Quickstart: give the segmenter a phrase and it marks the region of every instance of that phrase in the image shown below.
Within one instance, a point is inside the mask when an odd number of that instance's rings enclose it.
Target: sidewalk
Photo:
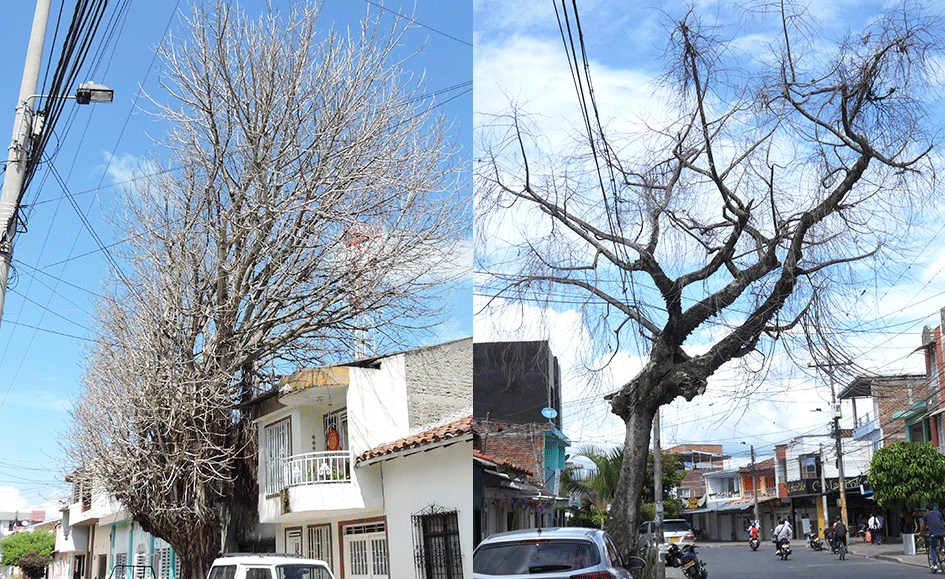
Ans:
[[[927,554],[923,552],[912,555],[904,555],[904,548],[900,537],[893,537],[888,541],[878,545],[864,542],[861,537],[852,537],[848,545],[850,555],[861,557],[884,560],[923,568],[927,570],[928,566]],[[697,541],[697,547],[699,551],[706,548],[733,547],[748,547],[744,541]],[[681,569],[668,567],[666,573],[666,579],[683,579],[684,575]],[[803,539],[792,541],[792,550],[801,549],[808,549]],[[771,547],[763,542],[762,548]],[[829,548],[825,552],[830,555]]]

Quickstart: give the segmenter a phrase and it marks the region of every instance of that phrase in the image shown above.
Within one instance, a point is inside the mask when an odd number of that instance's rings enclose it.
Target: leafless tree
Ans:
[[[118,224],[127,242],[115,277],[97,309],[97,337],[88,354],[84,390],[73,411],[73,424],[66,443],[70,469],[119,499],[146,531],[167,540],[181,559],[184,579],[202,578],[223,546],[221,526],[232,531],[241,512],[256,509],[255,443],[240,405],[269,385],[269,373],[353,357],[367,338],[383,349],[428,335],[441,319],[443,299],[470,270],[460,260],[469,231],[468,178],[463,176],[462,152],[450,144],[450,128],[424,93],[422,81],[404,71],[403,20],[384,27],[369,17],[353,35],[330,30],[318,20],[319,6],[299,2],[289,15],[271,11],[254,22],[222,0],[210,11],[195,7],[184,34],[159,50],[166,70],[162,83],[175,103],[160,108],[172,127],[165,140],[163,171],[152,171],[125,193]]]
[[[579,302],[595,332],[596,352],[605,355],[640,339],[647,363],[609,398],[612,411],[625,422],[624,458],[617,492],[606,526],[626,552],[634,549],[651,426],[657,409],[681,397],[689,401],[706,391],[707,380],[727,362],[742,361],[764,369],[766,348],[776,341],[794,338],[824,350],[837,316],[857,315],[856,299],[863,287],[850,287],[908,246],[911,224],[935,188],[932,148],[939,125],[928,114],[942,35],[918,5],[900,7],[859,34],[842,40],[828,59],[800,13],[782,1],[757,11],[774,18],[782,34],[770,53],[734,63],[726,43],[707,34],[692,11],[671,26],[664,98],[677,97],[669,121],[652,121],[644,133],[614,136],[596,120],[589,94],[576,153],[543,154],[540,124],[517,110],[482,124],[475,169],[477,266],[494,301],[516,303],[559,295]],[[527,224],[516,234],[511,212],[527,216]],[[511,247],[492,243],[497,230],[509,239]]]

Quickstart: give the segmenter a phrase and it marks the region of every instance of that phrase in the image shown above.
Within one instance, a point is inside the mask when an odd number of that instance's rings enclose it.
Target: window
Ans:
[[[119,553],[115,555],[115,568],[113,571],[113,577],[129,577],[130,568],[127,567],[128,558],[126,553]]]
[[[501,543],[496,543],[480,546],[473,563],[475,573],[497,576],[526,575],[531,574],[530,567],[539,562],[541,566],[558,571],[573,571],[599,565],[601,561],[601,555],[594,543],[578,539],[536,539]]]
[[[331,528],[330,524],[322,524],[324,525],[309,526],[307,529],[307,551],[310,558],[322,560],[332,567],[331,538]]]
[[[291,454],[291,422],[288,418],[266,427],[264,436],[266,446],[265,451],[266,495],[278,494],[284,487],[284,462]]]
[[[325,414],[324,418],[325,444],[325,449],[329,451],[347,450],[349,448],[348,444],[347,419],[347,409],[342,409],[337,411]]]
[[[208,579],[234,579],[236,572],[236,565],[220,565],[212,567]]]
[[[432,507],[413,515],[415,562],[418,578],[429,579],[462,579],[462,557],[457,511],[437,511]]]
[[[800,475],[802,479],[820,479],[820,456],[816,453],[812,453],[810,454],[804,454],[799,456]]]
[[[171,550],[168,546],[163,548],[156,549],[155,554],[156,561],[154,566],[157,573],[157,579],[170,579],[171,559]]]
[[[245,573],[245,579],[272,579],[272,575],[268,567],[247,567]]]

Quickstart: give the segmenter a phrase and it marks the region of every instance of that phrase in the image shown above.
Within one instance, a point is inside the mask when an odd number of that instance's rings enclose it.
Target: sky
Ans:
[[[58,500],[67,489],[63,481],[59,434],[68,430],[69,409],[80,393],[84,357],[91,333],[89,323],[100,282],[107,276],[109,267],[101,249],[117,242],[105,217],[116,210],[114,200],[129,172],[156,146],[166,127],[150,113],[156,109],[145,95],[157,94],[158,66],[153,49],[181,26],[181,16],[189,13],[189,1],[130,2],[110,37],[101,33],[77,82],[94,81],[114,89],[114,103],[80,106],[69,100],[47,150],[48,161],[37,172],[25,195],[27,230],[16,237],[11,274],[0,329],[0,511],[46,509],[48,518],[58,518]],[[394,12],[413,16],[413,22],[403,39],[403,53],[418,53],[402,66],[418,76],[424,75],[425,94],[432,95],[451,128],[452,138],[466,159],[472,144],[472,11],[469,3],[432,0],[374,2],[370,0],[324,0],[320,21],[326,26],[355,27],[367,13],[389,24]],[[3,26],[8,54],[0,63],[0,104],[7,103],[7,118],[0,117],[0,131],[10,135],[34,11],[33,2],[23,1],[5,5]],[[472,334],[471,281],[461,284],[447,305],[450,317],[430,343],[465,337]],[[58,2],[53,2],[40,77],[41,93],[48,66],[54,66],[71,13],[71,2],[60,16]],[[262,14],[264,0],[245,0],[239,4],[249,16]],[[101,27],[102,31],[113,16],[112,2]],[[288,0],[275,2],[286,7]]]
[[[563,4],[546,0],[474,0],[474,121],[480,134],[512,106],[532,116],[531,134],[537,134],[547,150],[563,150],[581,117],[555,9]],[[603,125],[622,132],[640,128],[640,118],[659,119],[666,101],[654,87],[654,80],[665,71],[660,57],[666,46],[668,25],[692,5],[714,32],[731,40],[730,50],[755,59],[776,31],[734,10],[734,3],[710,0],[692,1],[636,2],[585,1],[577,2],[594,91]],[[799,364],[785,368],[748,397],[738,392],[742,376],[725,366],[710,381],[706,394],[689,403],[679,399],[661,410],[662,448],[685,443],[721,444],[735,462],[745,463],[752,445],[759,461],[773,456],[773,447],[801,435],[829,433],[831,391],[827,375]],[[632,378],[644,362],[639,352],[626,346],[612,353],[604,371],[590,376],[584,368],[606,366],[594,352],[593,322],[561,300],[545,307],[535,302],[513,310],[492,307],[502,304],[486,292],[487,280],[478,272],[473,306],[475,341],[548,339],[563,371],[564,433],[570,438],[572,454],[583,445],[611,446],[622,443],[624,430],[602,397]],[[922,355],[913,351],[921,345],[922,327],[941,325],[939,311],[945,304],[945,238],[942,234],[942,207],[929,208],[927,229],[917,254],[896,265],[904,271],[896,284],[876,288],[875,325],[849,339],[865,345],[857,363],[864,371],[882,374],[925,373]],[[851,0],[825,0],[808,3],[818,28],[818,40],[824,44],[875,19],[882,3]],[[531,216],[522,231],[493,231],[476,252],[502,251],[502,236],[527,236],[530,227],[548,227]],[[852,427],[852,407],[843,402],[841,427]],[[478,163],[482,149],[477,142],[473,160]],[[836,383],[838,393],[845,383]]]

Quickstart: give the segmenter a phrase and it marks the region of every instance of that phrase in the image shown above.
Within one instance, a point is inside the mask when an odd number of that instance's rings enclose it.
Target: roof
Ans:
[[[873,392],[874,385],[879,389],[894,387],[899,387],[903,383],[918,382],[925,381],[925,374],[906,374],[908,375],[864,376],[860,376],[856,377],[846,386],[841,390],[838,396],[839,399],[866,398],[879,395],[879,392]]]
[[[435,427],[381,446],[376,447],[366,451],[357,457],[356,464],[360,464],[368,461],[385,460],[393,455],[405,452],[426,450],[433,445],[450,441],[455,442],[460,442],[467,439],[471,440],[473,435],[472,416],[468,416],[459,420]]]
[[[533,471],[529,468],[516,463],[510,459],[503,457],[498,457],[485,454],[479,450],[473,449],[473,460],[479,462],[491,467],[498,467],[507,470],[512,470],[517,471],[527,476],[533,475]]]

